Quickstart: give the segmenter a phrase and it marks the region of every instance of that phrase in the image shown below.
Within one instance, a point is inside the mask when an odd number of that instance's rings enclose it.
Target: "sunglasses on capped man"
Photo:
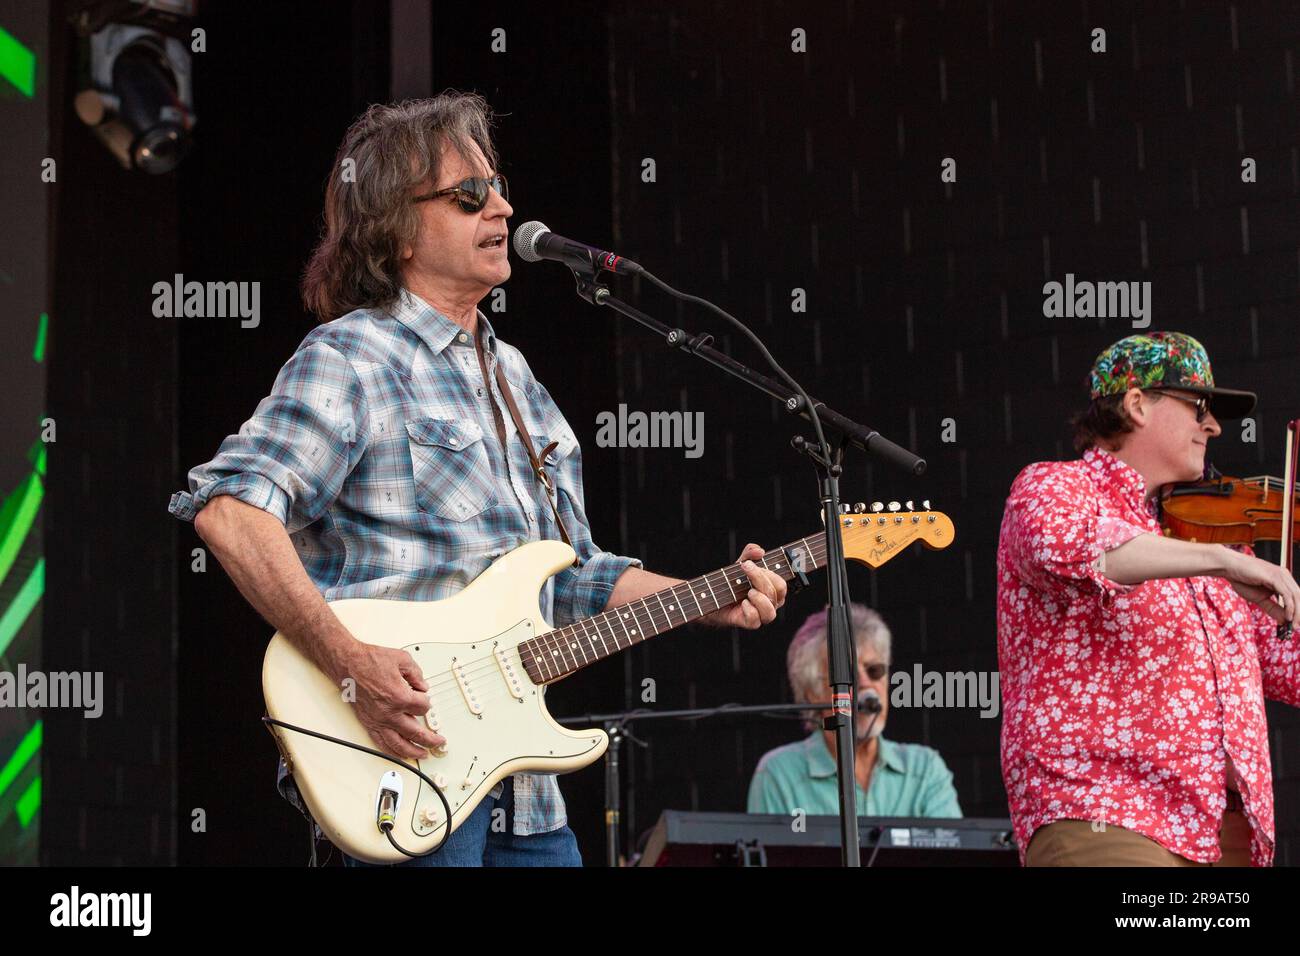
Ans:
[[[445,196],[453,195],[460,208],[467,213],[478,213],[486,204],[489,197],[489,190],[494,190],[508,203],[508,185],[505,177],[499,173],[491,178],[473,177],[464,180],[458,184],[426,195],[413,198],[412,202],[421,202],[435,199]]]
[[[1174,394],[1162,389],[1152,389],[1166,397],[1175,399],[1194,406],[1197,424],[1203,422],[1210,410],[1210,397],[1202,395],[1194,399],[1189,397]]]

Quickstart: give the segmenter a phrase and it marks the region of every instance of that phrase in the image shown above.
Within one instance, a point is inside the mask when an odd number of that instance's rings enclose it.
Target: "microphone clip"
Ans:
[[[577,294],[583,299],[594,305],[603,305],[603,300],[611,294],[608,287],[598,279],[600,272],[594,268],[583,268],[570,265],[577,287]]]

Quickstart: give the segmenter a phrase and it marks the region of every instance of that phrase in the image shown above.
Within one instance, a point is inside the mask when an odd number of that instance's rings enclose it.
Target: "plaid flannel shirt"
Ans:
[[[405,288],[389,310],[360,309],[312,330],[282,368],[271,391],[236,435],[226,437],[213,460],[189,471],[189,491],[173,494],[168,511],[189,522],[213,496],[229,494],[282,520],[308,574],[327,601],[351,598],[434,601],[463,589],[501,555],[529,541],[561,538],[553,516],[496,382],[495,365],[500,362],[537,450],[560,443],[547,461],[557,489],[559,509],[580,561],[549,580],[540,597],[541,614],[555,627],[602,611],[617,578],[638,560],[601,551],[594,545],[585,513],[579,440],[517,349],[497,339],[484,313],[477,312],[489,375],[484,381],[472,336]],[[525,835],[556,830],[568,822],[562,797],[553,774],[515,774],[514,834]],[[302,803],[281,760],[276,782],[282,795],[301,810]],[[502,411],[508,447],[500,447],[487,390]]]

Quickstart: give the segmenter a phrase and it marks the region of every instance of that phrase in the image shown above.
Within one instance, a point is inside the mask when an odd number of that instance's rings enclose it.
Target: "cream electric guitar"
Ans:
[[[737,563],[561,628],[551,629],[540,615],[538,595],[547,578],[571,566],[575,552],[561,541],[532,541],[502,556],[460,593],[433,603],[351,598],[329,603],[341,621],[361,642],[409,651],[429,686],[428,726],[446,738],[448,744],[418,761],[419,776],[407,764],[304,733],[309,730],[368,749],[376,747],[342,691],[279,632],[273,636],[264,657],[263,686],[269,727],[315,820],[329,840],[352,857],[375,863],[393,863],[434,849],[463,822],[501,779],[518,772],[565,773],[593,764],[606,750],[608,738],[602,729],[569,730],[553,721],[544,702],[545,686],[642,641],[743,599],[750,589],[749,579]],[[864,512],[840,516],[846,558],[878,568],[915,541],[932,548],[945,548],[953,541],[953,524],[946,515],[932,511]],[[766,553],[757,563],[790,581],[826,564],[825,534],[820,532]]]

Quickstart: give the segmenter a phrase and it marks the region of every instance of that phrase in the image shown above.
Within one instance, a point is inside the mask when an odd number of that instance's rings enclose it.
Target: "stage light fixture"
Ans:
[[[88,5],[73,15],[73,26],[87,38],[88,65],[86,86],[75,97],[76,114],[89,126],[124,167],[156,175],[174,170],[191,147],[194,122],[190,51],[179,37],[186,36],[186,17],[193,14],[193,3],[171,3],[165,17],[155,3],[114,3]]]

